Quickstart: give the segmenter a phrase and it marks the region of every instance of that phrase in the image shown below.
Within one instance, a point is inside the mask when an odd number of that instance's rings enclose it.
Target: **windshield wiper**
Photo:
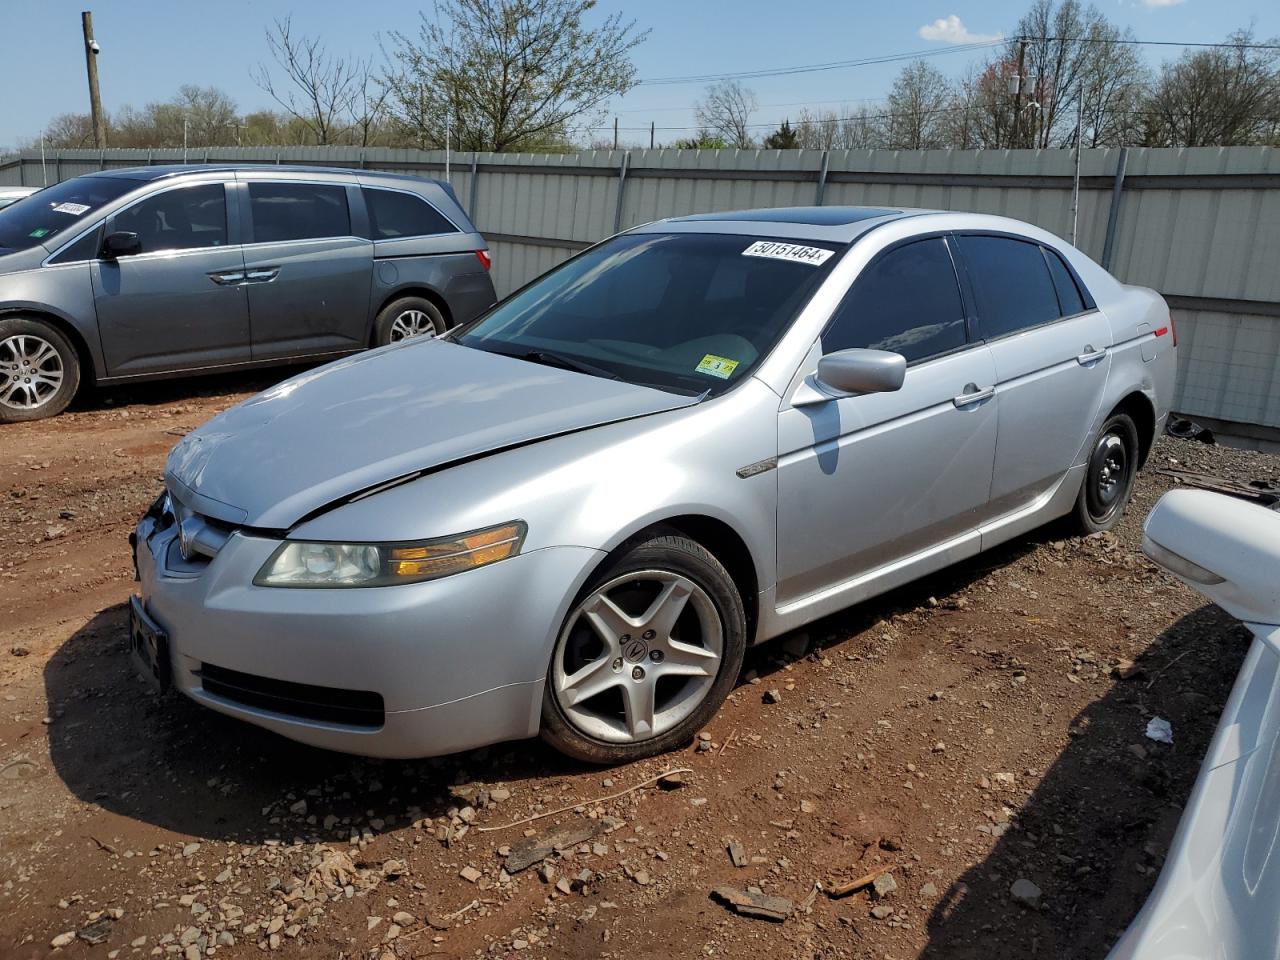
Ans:
[[[535,350],[520,354],[512,355],[522,360],[560,368],[617,381],[623,379],[613,372],[581,360],[575,359],[559,353],[542,350]]]

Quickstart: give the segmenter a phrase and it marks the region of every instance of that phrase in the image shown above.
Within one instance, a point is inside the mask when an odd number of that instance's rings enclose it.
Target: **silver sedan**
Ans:
[[[650,223],[587,249],[441,340],[407,341],[298,375],[222,414],[185,438],[169,456],[164,493],[134,533],[141,594],[131,605],[132,654],[146,677],[215,709],[311,744],[361,754],[404,757],[445,753],[539,733],[573,757],[613,764],[685,744],[736,684],[745,649],[1066,515],[1084,532],[1107,530],[1119,517],[1172,396],[1176,337],[1166,305],[1153,291],[1123,285],[1061,239],[1024,223],[987,216],[866,208],[803,208],[716,214]]]

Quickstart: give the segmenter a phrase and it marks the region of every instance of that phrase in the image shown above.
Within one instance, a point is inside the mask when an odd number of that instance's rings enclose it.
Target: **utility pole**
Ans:
[[[613,124],[613,150],[618,150],[618,119],[616,115]]]
[[[95,148],[102,149],[106,147],[106,129],[100,97],[97,67],[97,57],[100,49],[93,37],[92,11],[82,11],[82,28],[84,37],[86,62],[90,99],[90,104]]]
[[[1017,62],[1016,75],[1014,79],[1013,108],[1011,147],[1016,148],[1021,146],[1020,132],[1021,122],[1021,107],[1024,79],[1023,75],[1027,42],[1026,38],[1020,38],[1019,43],[1019,49]]]

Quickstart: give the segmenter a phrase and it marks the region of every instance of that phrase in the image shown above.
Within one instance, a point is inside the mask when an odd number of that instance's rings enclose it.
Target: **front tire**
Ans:
[[[37,420],[54,416],[67,409],[81,382],[79,358],[74,348],[64,335],[54,327],[40,320],[14,317],[0,320],[0,424]]]
[[[405,339],[440,336],[447,331],[448,325],[442,312],[434,303],[422,297],[410,296],[400,298],[387,305],[379,314],[375,322],[374,346],[382,346]]]
[[[1140,451],[1138,431],[1134,422],[1126,413],[1115,413],[1105,422],[1095,442],[1072,516],[1073,525],[1079,533],[1087,535],[1111,530],[1119,521],[1132,495]]]
[[[620,764],[656,755],[686,744],[714,715],[738,679],[746,648],[746,618],[741,598],[727,570],[704,547],[678,534],[653,535],[620,548],[580,593],[558,636],[548,671],[542,711],[542,738],[575,759],[600,764]]]

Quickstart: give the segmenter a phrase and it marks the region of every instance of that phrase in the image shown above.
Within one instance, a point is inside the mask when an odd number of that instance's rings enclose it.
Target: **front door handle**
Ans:
[[[276,278],[280,272],[280,266],[271,267],[253,268],[246,271],[245,277],[247,282],[258,283],[270,282]]]
[[[1107,349],[1097,350],[1090,344],[1083,349],[1086,351],[1077,356],[1077,361],[1080,365],[1085,366],[1098,362],[1107,356]]]
[[[210,279],[215,283],[221,285],[233,285],[245,282],[246,277],[245,273],[242,269],[241,271],[232,271],[214,272],[209,274]]]
[[[969,406],[986,400],[994,396],[996,391],[994,386],[983,389],[979,389],[975,383],[969,383],[964,388],[965,392],[953,398],[954,405],[958,408]]]

